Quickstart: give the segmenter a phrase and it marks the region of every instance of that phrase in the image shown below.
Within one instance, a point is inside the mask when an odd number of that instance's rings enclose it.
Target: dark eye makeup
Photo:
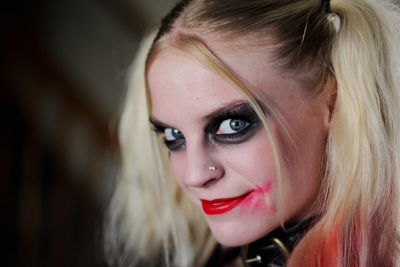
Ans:
[[[229,105],[211,113],[210,115],[206,116],[206,124],[204,130],[206,138],[213,142],[223,144],[239,144],[245,142],[253,136],[261,126],[261,122],[257,115],[248,102],[240,102]],[[150,118],[150,122],[153,124],[155,132],[163,135],[165,144],[170,151],[176,151],[185,147],[185,137],[179,130],[162,124]]]
[[[163,135],[164,143],[169,150],[171,151],[175,151],[181,148],[184,148],[185,144],[185,139],[182,133],[177,129],[160,125],[158,123],[154,122],[151,120],[152,125],[153,123],[153,130],[158,134]]]
[[[249,139],[256,131],[259,127],[261,123],[255,111],[251,108],[250,104],[246,102],[242,102],[228,108],[228,109],[223,108],[222,110],[218,111],[210,116],[209,121],[205,128],[205,132],[209,135],[210,139],[219,143],[230,144],[238,144],[243,142]]]

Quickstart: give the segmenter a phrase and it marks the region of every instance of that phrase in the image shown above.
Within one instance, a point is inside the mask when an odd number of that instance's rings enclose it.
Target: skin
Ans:
[[[204,129],[208,122],[207,116],[214,111],[236,102],[244,101],[243,96],[226,81],[190,56],[175,48],[171,47],[159,54],[149,68],[148,81],[152,104],[151,117],[156,122],[181,131],[185,139],[185,146],[170,152],[170,163],[177,181],[182,188],[202,211],[216,239],[225,246],[238,246],[247,244],[261,238],[280,225],[281,221],[297,220],[309,216],[313,213],[312,204],[318,194],[321,176],[321,161],[330,125],[330,111],[328,103],[320,102],[306,98],[304,84],[277,71],[276,63],[271,60],[271,49],[258,47],[247,50],[215,44],[212,50],[249,86],[259,88],[264,95],[273,101],[275,110],[288,126],[293,143],[290,142],[282,127],[273,117],[266,114],[268,125],[276,141],[279,152],[282,156],[282,191],[278,190],[276,164],[273,156],[271,142],[262,126],[246,141],[235,144],[226,144],[211,140]],[[240,196],[248,192],[252,194],[230,211],[215,215],[205,214],[200,199],[210,200]],[[216,171],[210,171],[208,166],[216,166]]]

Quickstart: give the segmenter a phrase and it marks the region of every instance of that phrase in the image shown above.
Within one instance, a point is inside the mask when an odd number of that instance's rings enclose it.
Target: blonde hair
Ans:
[[[175,45],[193,55],[229,82],[248,99],[268,129],[256,100],[263,97],[244,85],[238,76],[233,72],[205,46],[199,36],[222,33],[226,36],[239,36],[247,34],[272,37],[276,42],[276,60],[282,70],[300,73],[299,67],[305,65],[319,70],[319,80],[307,87],[311,97],[335,97],[333,116],[333,125],[329,133],[326,149],[325,172],[317,202],[321,214],[317,223],[310,229],[291,254],[288,266],[394,266],[399,263],[399,228],[397,224],[399,218],[400,90],[399,54],[396,50],[400,40],[399,33],[400,18],[398,8],[389,1],[378,3],[359,0],[331,0],[330,12],[326,12],[320,0],[260,0],[248,1],[238,0],[222,1],[193,0],[181,2],[165,20],[152,45],[150,36],[146,41],[133,67],[132,78],[120,125],[120,138],[122,154],[122,170],[110,208],[107,238],[110,250],[109,258],[123,265],[160,265],[164,262],[176,266],[201,266],[207,260],[216,244],[199,212],[181,192],[170,173],[163,148],[148,124],[148,104],[145,91],[145,65],[147,69],[163,44]],[[329,79],[334,80],[335,88],[323,86]],[[279,154],[275,158],[279,170]]]

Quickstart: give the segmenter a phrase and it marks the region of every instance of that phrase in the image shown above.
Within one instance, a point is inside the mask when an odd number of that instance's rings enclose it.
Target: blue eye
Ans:
[[[222,121],[216,133],[217,135],[230,134],[234,134],[239,132],[247,128],[250,124],[250,123],[244,120],[240,119],[227,119],[223,121]]]
[[[183,138],[183,135],[179,130],[171,128],[165,128],[164,131],[165,140],[168,141],[173,141],[178,139]]]
[[[175,151],[180,149],[184,147],[185,145],[185,138],[181,131],[177,130],[179,129],[169,128],[164,128],[163,132],[164,134],[164,142],[170,151]]]

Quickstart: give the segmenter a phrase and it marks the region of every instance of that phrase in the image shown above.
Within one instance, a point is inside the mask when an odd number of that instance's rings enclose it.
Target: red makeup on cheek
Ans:
[[[241,206],[242,211],[247,211],[245,212],[251,211],[264,213],[267,212],[272,212],[274,209],[267,202],[267,200],[266,195],[271,191],[273,184],[272,180],[267,182],[267,183],[262,186],[255,189],[242,201]]]

